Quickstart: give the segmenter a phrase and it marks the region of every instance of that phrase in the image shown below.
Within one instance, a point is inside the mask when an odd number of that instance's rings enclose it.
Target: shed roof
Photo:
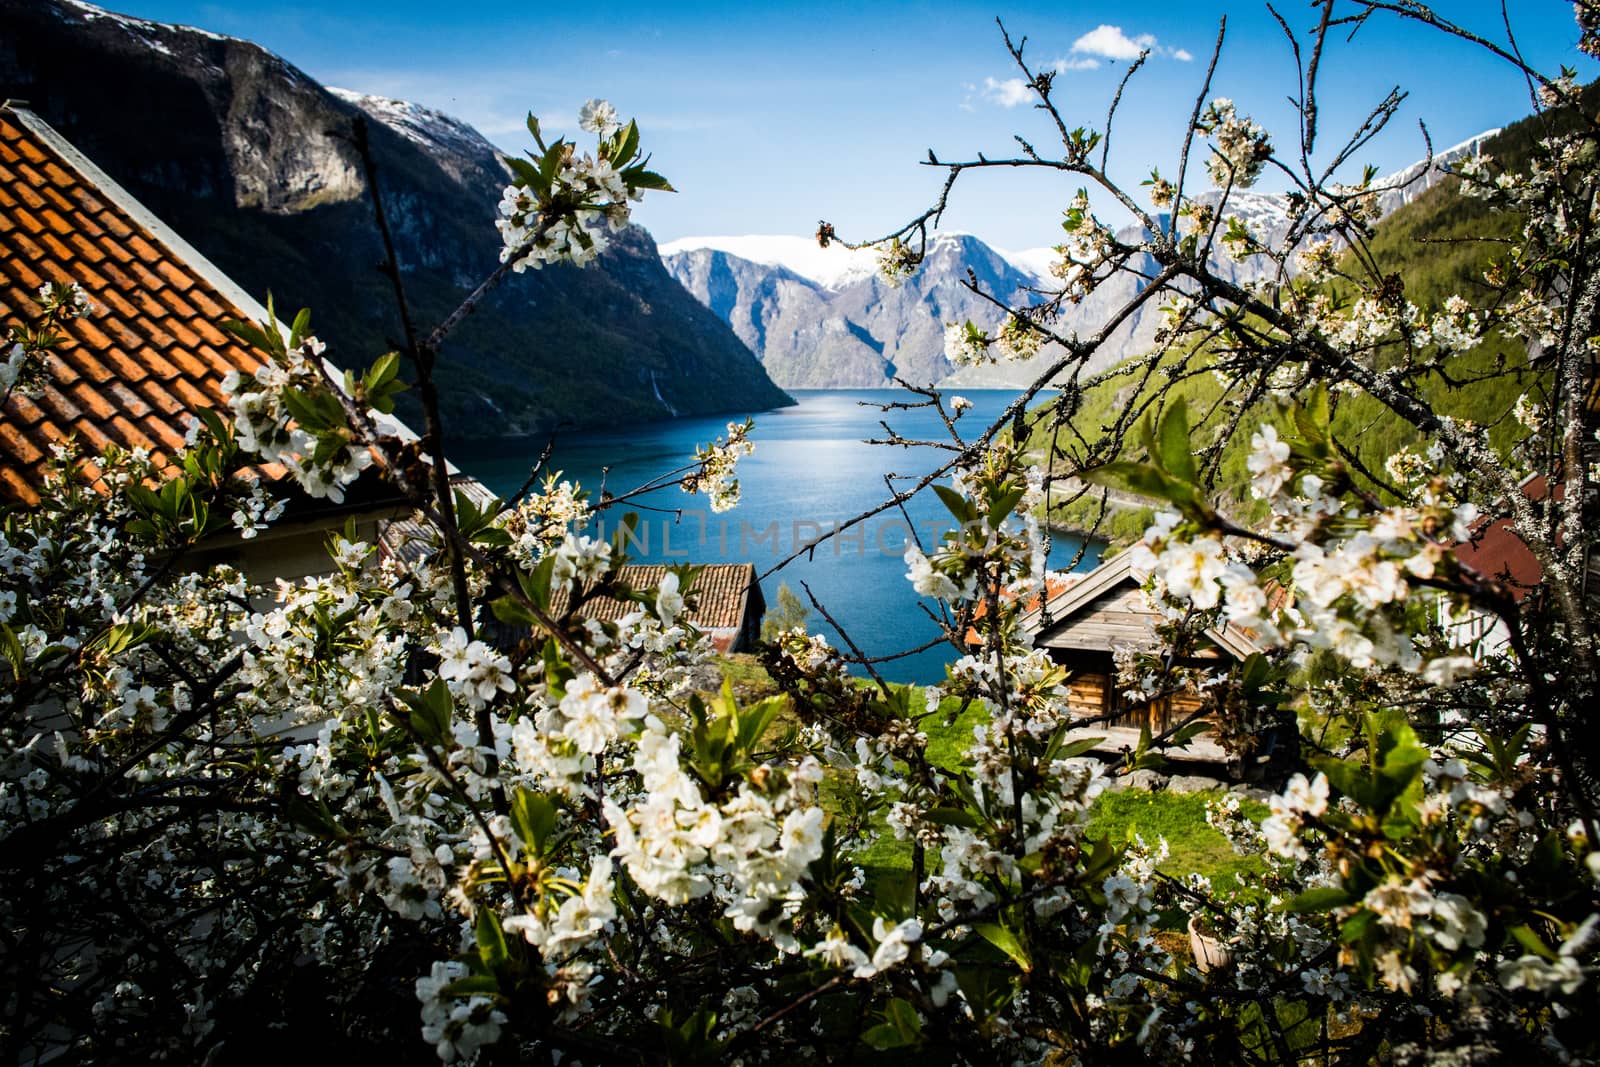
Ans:
[[[749,610],[763,611],[765,606],[754,566],[748,563],[736,564],[712,564],[701,566],[692,583],[682,592],[695,606],[686,612],[687,621],[701,631],[736,630],[743,626]],[[620,568],[619,579],[635,590],[653,590],[670,570],[666,565],[628,564]],[[615,622],[640,606],[609,597],[599,597],[584,604],[578,613],[583,617]],[[568,595],[564,592],[552,597],[552,613],[559,615],[567,611]]]

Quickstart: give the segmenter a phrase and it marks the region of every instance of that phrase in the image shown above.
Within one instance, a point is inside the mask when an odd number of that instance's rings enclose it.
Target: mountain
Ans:
[[[689,239],[663,246],[664,263],[675,278],[726,323],[759,357],[774,381],[785,387],[867,387],[887,385],[896,376],[921,385],[943,379],[951,368],[942,351],[944,322],[989,319],[994,305],[963,286],[968,277],[1003,299],[1022,299],[1035,278],[972,235],[945,233],[932,238],[920,269],[898,286],[889,285],[876,271],[876,254],[836,248],[822,250],[807,239],[780,237]]]
[[[250,293],[274,296],[279,308],[311,307],[314,327],[337,362],[366,363],[395,345],[402,332],[390,284],[374,267],[383,259],[362,162],[350,138],[355,119],[364,117],[414,319],[425,327],[442,319],[499,260],[500,241],[492,222],[507,173],[499,153],[469,125],[417,104],[325,88],[282,59],[250,42],[190,28],[126,17],[74,0],[0,0],[0,95],[23,100]],[[438,357],[448,433],[459,440],[539,434],[559,425],[616,424],[678,415],[758,410],[790,403],[727,325],[693,299],[666,273],[649,233],[630,226],[590,268],[557,267],[510,277],[452,336]]]
[[[746,236],[679,239],[661,247],[663,258],[671,274],[731,327],[760,358],[775,381],[786,387],[878,386],[897,374],[919,385],[938,383],[965,388],[1014,387],[1032,382],[1060,351],[1052,346],[1030,360],[956,369],[943,357],[943,323],[968,319],[987,327],[999,321],[998,308],[964,288],[969,275],[996,298],[1016,303],[1038,302],[1027,290],[1052,288],[1049,266],[1060,258],[1051,247],[1003,253],[971,235],[940,234],[931,241],[926,262],[898,290],[876,276],[873,252],[820,247],[811,239],[786,236]],[[1135,257],[1130,271],[1113,278],[1051,323],[1058,333],[1087,336],[1140,290],[1138,273],[1153,274],[1157,266],[1147,257]],[[1499,131],[1489,131],[1376,182],[1383,217],[1415,199],[1445,176],[1442,166],[1473,152]],[[1291,222],[1285,196],[1244,190],[1231,194],[1228,210],[1261,239],[1276,245],[1287,234]],[[1092,372],[1151,349],[1163,318],[1159,306],[1137,309],[1087,364]],[[1223,276],[1240,283],[1260,277],[1267,267],[1260,259],[1235,261],[1218,251],[1212,265]],[[1116,235],[1125,243],[1137,243],[1145,236],[1139,227],[1126,227]],[[1213,190],[1196,198],[1215,205],[1221,196]]]

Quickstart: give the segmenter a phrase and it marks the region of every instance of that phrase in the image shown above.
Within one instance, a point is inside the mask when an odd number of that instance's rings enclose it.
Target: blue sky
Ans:
[[[1293,90],[1295,63],[1262,2],[1085,3],[1026,6],[965,3],[651,4],[547,5],[473,1],[442,4],[417,0],[207,3],[193,0],[112,0],[108,7],[146,18],[181,22],[256,40],[327,84],[414,100],[465,118],[507,151],[528,147],[522,118],[531,109],[550,127],[574,130],[577,108],[588,96],[609,98],[623,115],[637,117],[656,166],[682,191],[650,197],[637,216],[662,241],[691,235],[811,232],[824,217],[850,238],[878,237],[931,203],[943,174],[918,165],[931,147],[943,159],[1014,153],[1013,132],[1048,150],[1050,127],[1020,96],[994,20],[998,14],[1041,66],[1060,64],[1055,96],[1072,123],[1100,129],[1131,43],[1148,42],[1156,52],[1126,93],[1112,143],[1112,171],[1134,185],[1154,164],[1170,175],[1176,168],[1175,137],[1193,104],[1224,13],[1229,26],[1212,94],[1229,96],[1283,141],[1294,136],[1285,99]],[[1424,155],[1420,119],[1441,148],[1529,113],[1527,86],[1507,65],[1424,28],[1385,18],[1366,25],[1350,44],[1341,37],[1324,62],[1320,95],[1325,152],[1396,84],[1411,94],[1391,128],[1356,158],[1389,172]],[[1056,220],[1078,182],[1061,176],[990,173],[962,179],[946,223],[1011,250],[1053,243]],[[1541,71],[1573,65],[1585,81],[1596,76],[1596,64],[1576,51],[1570,4],[1553,0],[1513,0],[1512,21],[1522,53]],[[1434,9],[1488,36],[1505,40],[1497,1],[1441,0]],[[1299,30],[1309,29],[1315,13],[1303,0],[1283,0],[1279,7]]]

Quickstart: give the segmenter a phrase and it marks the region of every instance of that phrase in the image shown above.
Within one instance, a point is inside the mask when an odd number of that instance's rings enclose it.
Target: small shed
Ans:
[[[1049,582],[1045,594],[1028,605],[1019,621],[1023,629],[1033,635],[1035,647],[1048,649],[1052,659],[1073,671],[1069,683],[1069,710],[1083,718],[1106,716],[1111,725],[1138,727],[1147,723],[1157,734],[1201,707],[1199,694],[1181,691],[1155,702],[1135,703],[1120,694],[1115,683],[1115,656],[1118,651],[1146,648],[1154,643],[1160,615],[1146,604],[1141,582],[1132,570],[1130,556],[1125,553],[1110,559],[1091,572]],[[1235,627],[1205,629],[1200,646],[1176,664],[1183,667],[1214,667],[1243,659],[1259,649]]]
[[[687,607],[682,619],[709,636],[717,649],[724,654],[750,651],[759,637],[761,619],[767,609],[755,568],[751,563],[702,565],[683,593]],[[632,589],[643,591],[654,590],[669,571],[668,566],[655,564],[626,564],[620,570],[618,578]],[[598,597],[584,603],[578,613],[580,617],[614,621],[639,608],[638,604],[607,597]],[[558,615],[566,613],[568,598],[563,594],[552,598],[552,612]]]

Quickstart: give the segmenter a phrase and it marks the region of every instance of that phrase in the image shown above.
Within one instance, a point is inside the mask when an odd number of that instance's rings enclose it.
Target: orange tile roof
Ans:
[[[30,113],[10,105],[0,108],[0,314],[7,324],[19,324],[41,315],[38,289],[48,281],[79,283],[86,292],[93,310],[62,328],[69,340],[48,358],[49,379],[36,399],[14,395],[0,414],[0,497],[37,504],[42,465],[52,445],[74,435],[98,451],[108,444],[148,448],[160,463],[181,447],[191,413],[199,407],[224,407],[221,382],[228,370],[252,371],[262,364],[256,352],[216,328],[223,318],[259,318],[259,308],[235,291],[222,275]]]

